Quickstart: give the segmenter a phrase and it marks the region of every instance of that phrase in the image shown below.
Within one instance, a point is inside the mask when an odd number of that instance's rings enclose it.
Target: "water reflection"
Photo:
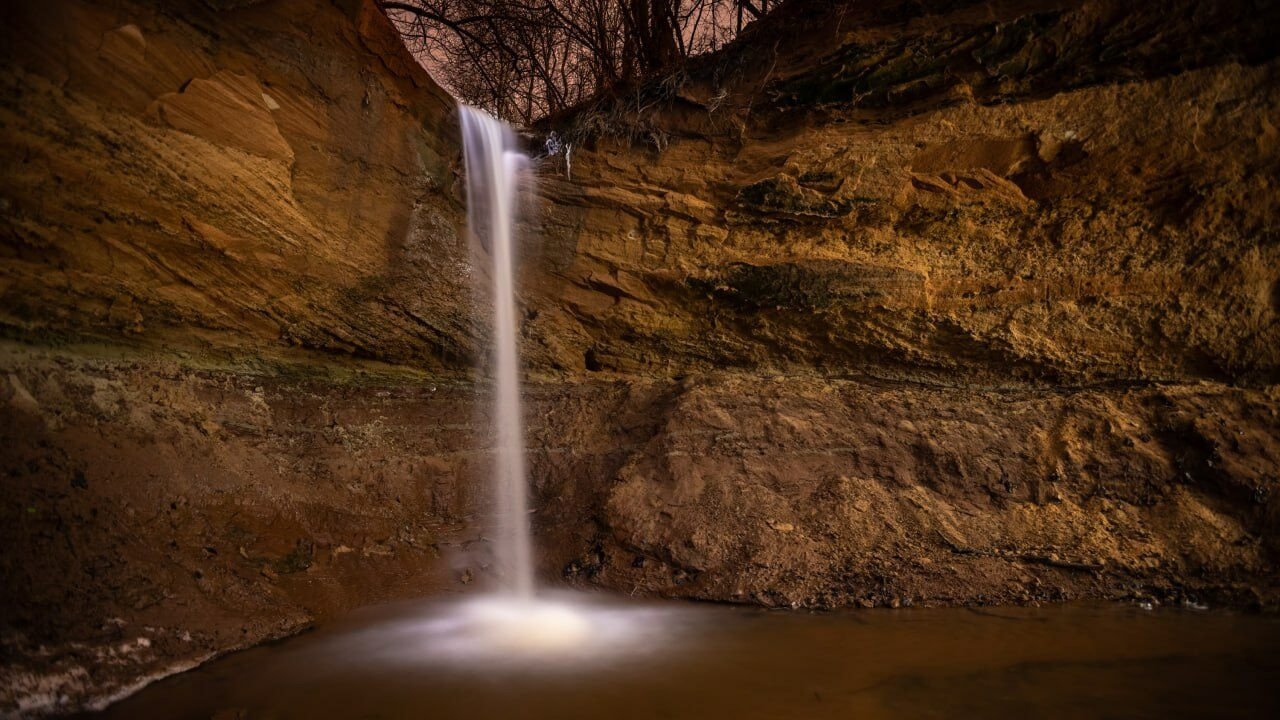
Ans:
[[[233,655],[195,671],[166,680],[107,710],[108,717],[211,717],[218,713],[251,718],[644,718],[1159,717],[1278,717],[1280,623],[1272,617],[1168,610],[1151,613],[1124,606],[981,610],[923,609],[814,614],[679,603],[629,603],[579,596],[559,596],[531,607],[515,607],[504,601],[408,603],[369,609],[290,641]]]

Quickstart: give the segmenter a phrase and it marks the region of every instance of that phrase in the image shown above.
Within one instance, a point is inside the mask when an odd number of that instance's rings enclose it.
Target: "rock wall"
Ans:
[[[759,27],[723,55],[623,100],[592,107],[559,127],[581,137],[571,155],[572,178],[549,176],[546,192],[554,205],[544,223],[552,272],[530,332],[534,352],[556,367],[676,375],[724,366],[764,372],[813,372],[954,383],[1153,381],[1274,383],[1280,375],[1280,247],[1277,243],[1276,47],[1263,28],[1280,15],[1274,3],[1188,2],[1139,8],[1120,2],[900,2],[829,4],[802,1],[784,8],[802,17],[780,28]]]
[[[141,343],[274,356],[311,349],[439,367],[444,353],[471,347],[467,247],[459,238],[458,149],[452,100],[416,65],[378,9],[367,2],[187,2],[170,3],[22,2],[6,7],[3,121],[3,283],[0,319],[10,334],[25,339],[131,338]]]
[[[1274,604],[1280,420],[1275,384],[1280,370],[1280,247],[1277,243],[1277,49],[1263,29],[1280,15],[1275,3],[1187,2],[1151,8],[1116,2],[939,2],[788,3],[725,51],[670,77],[547,123],[570,152],[544,162],[543,270],[531,292],[526,348],[537,361],[573,374],[664,377],[688,389],[665,408],[656,437],[631,455],[603,500],[598,548],[580,562],[610,586],[651,588],[670,595],[791,605],[891,604],[1154,596]]]
[[[1128,599],[1276,607],[1280,464],[1280,251],[1277,244],[1276,50],[1265,33],[1278,17],[1274,2],[1176,2],[1171,6],[1041,0],[848,3],[790,0],[726,50],[662,80],[549,122],[571,153],[542,159],[522,277],[530,459],[541,573],[548,582],[650,595],[807,607]],[[471,589],[492,579],[484,523],[488,463],[487,386],[471,372],[486,346],[464,231],[453,103],[414,62],[371,1],[277,0],[89,3],[72,0],[5,7],[0,191],[0,443],[6,501],[0,509],[0,625],[4,711],[84,708],[214,654],[295,631],[327,613],[394,597]]]
[[[727,376],[688,382],[674,395],[654,436],[629,455],[601,502],[602,527],[595,552],[579,562],[605,586],[652,588],[678,596],[789,607],[883,606],[1050,602],[1100,598],[1258,606],[1274,604],[1276,538],[1275,472],[1280,456],[1276,395],[1224,387],[1152,387],[1118,392],[1096,388],[1057,392],[1026,388],[974,389],[806,378]]]
[[[0,72],[0,329],[4,503],[0,510],[0,714],[82,708],[217,653],[296,631],[320,615],[367,602],[454,586],[467,563],[447,561],[479,533],[471,473],[486,441],[474,432],[474,389],[462,386],[477,334],[457,179],[459,155],[452,101],[409,56],[392,27],[371,2],[67,2],[6,3]]]

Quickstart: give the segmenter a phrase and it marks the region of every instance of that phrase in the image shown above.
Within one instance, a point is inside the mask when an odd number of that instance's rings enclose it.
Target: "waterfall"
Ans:
[[[521,180],[525,176],[529,160],[518,148],[514,134],[506,124],[475,108],[460,105],[460,111],[467,180],[468,221],[476,263],[491,261],[495,397],[494,418],[497,445],[494,477],[498,534],[496,553],[505,592],[520,598],[532,598],[534,590],[521,403],[518,375],[517,325],[514,292],[514,226]]]

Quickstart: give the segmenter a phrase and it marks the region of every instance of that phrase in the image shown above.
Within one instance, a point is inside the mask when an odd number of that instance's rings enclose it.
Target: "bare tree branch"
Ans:
[[[570,106],[597,93],[660,73],[692,56],[717,49],[729,41],[742,25],[743,11],[759,18],[768,7],[767,0],[760,0],[758,7],[752,0],[379,0],[379,6],[394,21],[410,48],[460,100],[486,108],[500,116],[527,123]]]

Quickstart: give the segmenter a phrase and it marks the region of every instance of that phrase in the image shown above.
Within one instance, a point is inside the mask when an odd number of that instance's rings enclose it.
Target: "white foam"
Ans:
[[[670,638],[689,611],[681,607],[603,602],[586,595],[559,594],[530,598],[508,595],[493,595],[445,603],[432,603],[364,628],[344,631],[330,639],[323,657],[358,659],[361,664],[403,667],[407,665],[472,667],[477,664],[535,671],[570,667],[581,668],[606,661],[623,661],[671,647]]]

